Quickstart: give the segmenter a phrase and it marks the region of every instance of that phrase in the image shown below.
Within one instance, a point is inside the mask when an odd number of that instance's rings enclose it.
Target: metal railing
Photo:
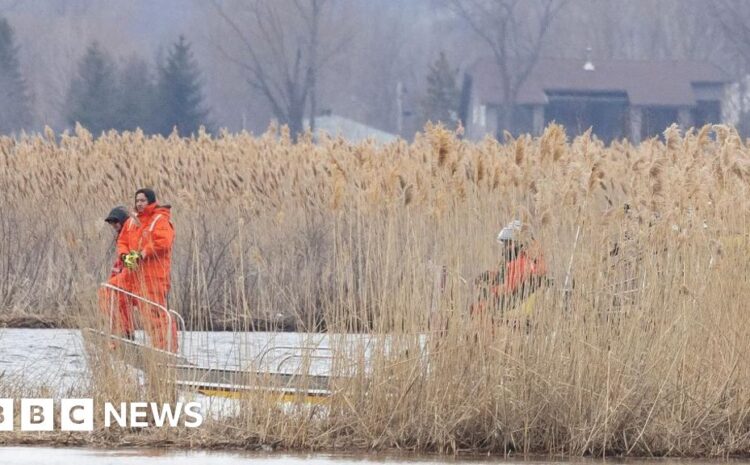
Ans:
[[[330,348],[326,347],[308,346],[293,346],[289,345],[287,346],[271,346],[264,350],[257,358],[256,363],[257,367],[262,367],[265,359],[270,353],[283,350],[296,352],[295,353],[286,355],[277,366],[277,372],[283,364],[290,359],[297,358],[304,358],[303,353],[307,353],[319,351],[320,352],[332,352]],[[331,355],[324,356],[322,355],[308,355],[312,358],[321,359],[332,359]]]
[[[274,352],[287,351],[281,354],[277,360],[275,367],[275,373],[287,373],[281,370],[293,360],[301,360],[296,371],[301,371],[305,361],[315,362],[316,361],[321,362],[325,361],[329,362],[328,371],[333,370],[333,349],[329,347],[285,345],[287,346],[271,346],[262,351],[256,359],[256,366],[260,369],[264,369],[264,362],[266,363],[265,368],[270,369],[274,361],[273,358],[266,360],[267,356]],[[349,370],[356,366],[358,362],[351,362],[343,366],[344,370]],[[307,375],[312,376],[318,375],[310,371],[309,365]],[[324,354],[316,354],[316,352],[321,352]]]
[[[151,300],[128,291],[108,283],[101,283],[100,286],[125,295],[152,306],[158,309],[166,314],[168,326],[167,341],[167,350],[172,353],[173,327],[173,315],[179,323],[178,331],[182,332],[182,338],[180,346],[184,344],[185,321],[179,313]],[[109,311],[110,327],[110,333],[114,328],[114,292],[111,296]]]
[[[331,361],[333,356],[327,355],[307,355],[296,353],[298,354],[291,354],[287,355],[280,360],[277,364],[276,368],[276,372],[281,372],[283,366],[288,362],[292,360],[299,359],[303,361],[306,360],[326,360]]]

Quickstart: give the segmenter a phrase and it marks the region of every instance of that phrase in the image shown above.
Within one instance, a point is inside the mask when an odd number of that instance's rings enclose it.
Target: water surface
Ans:
[[[302,361],[301,355],[309,355],[310,373],[323,374],[330,370],[331,347],[349,347],[354,353],[369,344],[365,335],[332,335],[316,333],[234,332],[191,332],[181,333],[181,352],[192,363],[202,366],[233,369],[256,369],[292,372],[297,371]],[[63,396],[71,388],[80,387],[89,377],[81,332],[74,329],[14,329],[0,329],[0,378],[14,379],[28,388],[39,386],[58,387],[57,395]],[[138,340],[143,341],[144,335],[140,331],[136,334]]]

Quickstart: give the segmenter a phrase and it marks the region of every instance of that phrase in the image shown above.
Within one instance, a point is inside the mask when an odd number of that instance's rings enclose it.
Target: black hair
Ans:
[[[156,194],[154,190],[150,188],[141,188],[136,191],[135,196],[139,194],[143,194],[146,198],[148,202],[148,204],[152,204],[156,202]]]

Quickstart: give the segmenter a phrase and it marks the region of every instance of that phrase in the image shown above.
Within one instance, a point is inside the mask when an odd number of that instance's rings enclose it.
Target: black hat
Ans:
[[[141,188],[136,191],[135,196],[139,194],[143,194],[147,198],[148,204],[152,204],[156,202],[156,195],[153,189],[149,188]]]
[[[122,206],[118,206],[113,208],[105,219],[105,222],[112,223],[124,223],[127,219],[129,215],[127,209]]]

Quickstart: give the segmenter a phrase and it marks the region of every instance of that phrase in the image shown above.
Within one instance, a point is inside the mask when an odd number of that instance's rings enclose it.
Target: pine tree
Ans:
[[[181,136],[196,133],[201,125],[207,125],[208,112],[203,106],[203,99],[199,71],[194,61],[190,47],[184,36],[180,36],[178,41],[173,46],[168,55],[166,64],[161,68],[157,88],[157,101],[159,106],[155,111],[158,120],[156,130],[163,135],[169,135],[175,126]]]
[[[422,103],[423,116],[426,121],[439,122],[451,126],[455,125],[458,117],[460,94],[456,81],[458,70],[452,69],[446,57],[444,52],[441,52],[439,58],[435,63],[431,65],[427,79],[428,85],[427,94]]]
[[[71,83],[66,102],[66,120],[72,126],[79,122],[96,136],[107,130],[117,127],[117,96],[116,67],[111,57],[100,47],[98,43],[94,42],[88,48],[79,65],[78,73]]]
[[[15,44],[13,29],[5,18],[0,18],[0,133],[7,134],[15,132],[30,126],[32,120],[27,87],[21,73],[18,55],[18,48]]]
[[[156,90],[148,64],[140,58],[133,57],[125,64],[120,73],[116,109],[116,124],[115,128],[121,131],[132,131],[139,128],[148,134],[155,132],[154,102],[156,97]]]

